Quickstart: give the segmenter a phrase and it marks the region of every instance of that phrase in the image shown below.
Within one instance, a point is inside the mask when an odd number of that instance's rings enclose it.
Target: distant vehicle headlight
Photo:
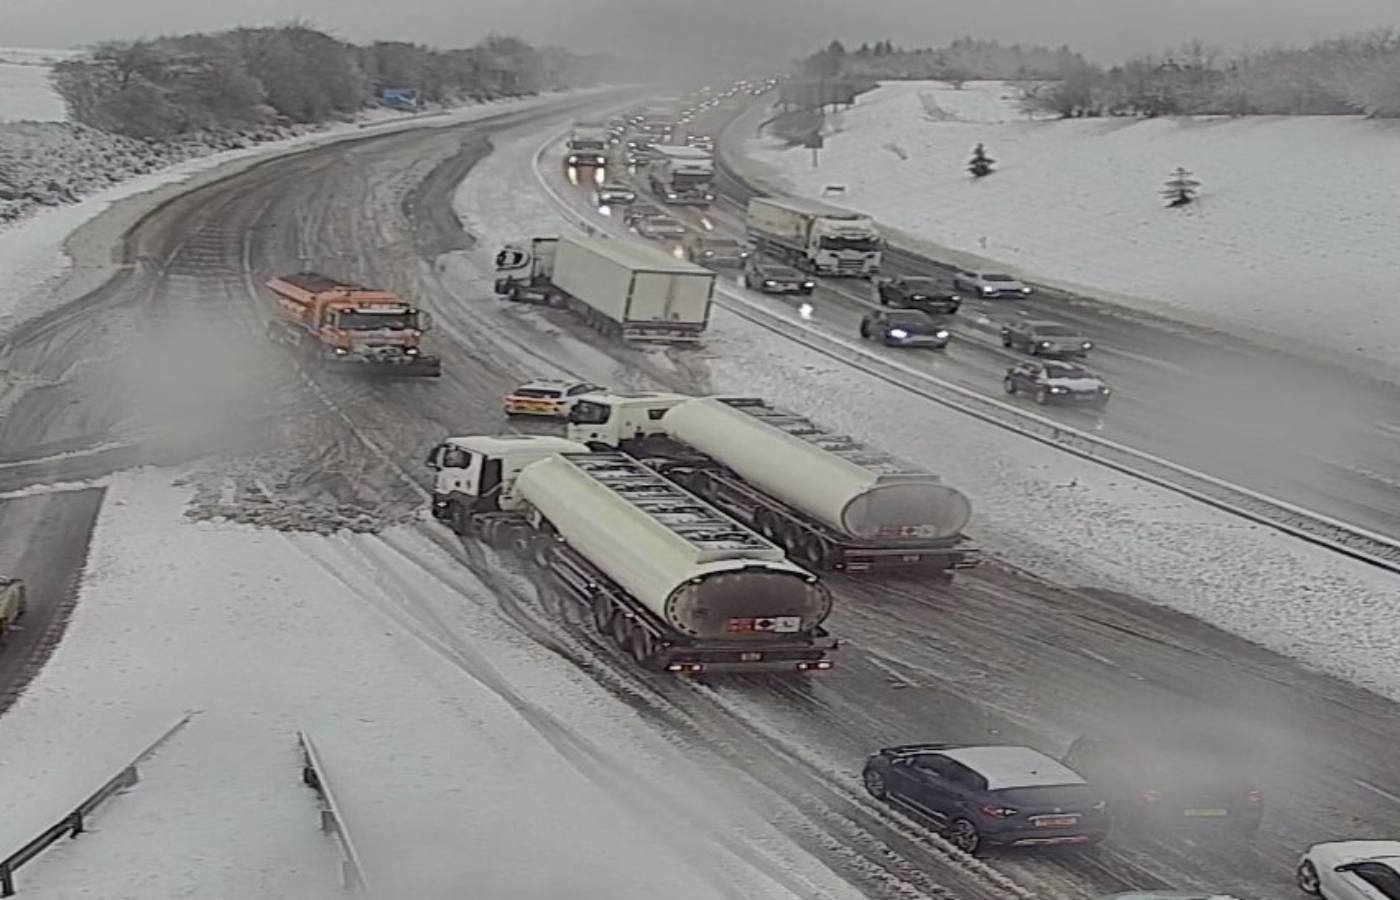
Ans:
[[[901,340],[909,337],[909,333],[903,329],[896,328],[888,331],[887,334],[890,337]]]
[[[762,282],[765,287],[773,287],[778,283],[772,280],[766,279]]]
[[[1064,387],[1057,386],[1053,386],[1049,389],[1051,393],[1060,394],[1066,393],[1068,389]]]
[[[815,283],[812,281],[803,281],[803,287],[807,289],[812,289],[815,287]]]
[[[1024,294],[1031,294],[1031,287],[1021,287],[1020,292]]]
[[[948,339],[951,333],[946,330],[940,329],[934,335],[939,339]]]
[[[996,290],[997,289],[990,285],[983,285],[980,290],[984,293],[995,293]]]
[[[1082,343],[1082,349],[1087,350],[1092,349],[1093,345],[1091,341],[1086,341]]]
[[[1040,344],[1041,347],[1048,348],[1052,346],[1052,342],[1048,341],[1041,341]]]
[[[1111,388],[1105,385],[1100,387],[1100,390],[1103,395],[1107,395],[1111,394]]]

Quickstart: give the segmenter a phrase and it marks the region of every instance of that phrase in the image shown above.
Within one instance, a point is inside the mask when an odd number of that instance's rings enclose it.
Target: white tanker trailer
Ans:
[[[816,569],[860,571],[875,567],[920,566],[949,570],[975,566],[979,558],[961,533],[972,515],[968,498],[932,473],[755,398],[689,398],[678,395],[595,394],[580,398],[571,416],[569,437],[592,448],[622,449],[784,547],[795,558]]]
[[[553,600],[581,604],[597,629],[646,668],[685,673],[825,670],[838,643],[821,628],[832,607],[831,595],[813,574],[787,561],[783,550],[623,453],[592,453],[582,445],[552,436],[454,437],[435,448],[427,463],[436,471],[432,511],[461,535],[516,552],[548,573],[546,592]]]

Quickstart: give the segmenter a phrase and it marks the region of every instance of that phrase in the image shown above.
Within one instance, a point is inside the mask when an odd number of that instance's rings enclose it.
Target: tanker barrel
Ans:
[[[961,491],[942,483],[938,476],[849,437],[826,429],[801,416],[774,407],[754,398],[715,397],[687,400],[668,410],[661,424],[670,437],[718,461],[754,487],[855,541],[909,541],[950,539],[959,535],[971,517],[971,503]]]
[[[786,561],[783,550],[629,457],[614,453],[554,455],[524,467],[515,484],[515,492],[548,520],[565,543],[678,633],[697,638],[762,641],[777,634],[810,633],[828,617],[833,602],[829,591],[812,574]],[[755,630],[752,623],[759,619],[776,623],[771,631]]]

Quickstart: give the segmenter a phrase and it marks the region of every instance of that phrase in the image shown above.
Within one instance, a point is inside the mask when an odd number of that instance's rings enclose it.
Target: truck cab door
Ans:
[[[469,499],[474,503],[480,494],[481,455],[448,444],[438,448],[438,470],[434,492],[439,495],[455,495],[460,498]]]

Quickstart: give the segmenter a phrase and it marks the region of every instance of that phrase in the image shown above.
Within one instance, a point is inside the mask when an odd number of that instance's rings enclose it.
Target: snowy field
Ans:
[[[827,184],[845,185],[845,197],[834,201],[869,213],[919,240],[1041,280],[1133,305],[1373,363],[1394,365],[1400,354],[1400,259],[1394,235],[1400,212],[1400,123],[1338,117],[1032,121],[1018,111],[1015,86],[975,82],[959,92],[940,83],[898,81],[861,96],[856,107],[835,115],[816,170],[806,149],[782,149],[773,138],[751,139],[744,150],[782,190],[819,197]],[[1200,202],[1184,209],[1165,209],[1158,192],[1178,165],[1193,171],[1204,185]],[[981,141],[998,164],[996,174],[974,182],[965,171],[973,146]]]
[[[63,643],[21,700],[5,715],[0,771],[6,814],[0,821],[0,853],[18,845],[102,782],[187,708],[201,712],[142,768],[141,785],[101,810],[80,842],[65,842],[19,874],[23,895],[41,900],[91,896],[95,884],[107,900],[165,897],[336,897],[336,851],[318,830],[314,796],[301,785],[295,733],[303,727],[314,736],[379,896],[458,898],[463,882],[483,897],[601,897],[652,900],[658,884],[685,898],[821,896],[830,900],[856,900],[849,888],[747,809],[743,785],[723,784],[658,735],[636,712],[501,616],[497,597],[446,551],[412,527],[373,536],[314,537],[184,520],[190,492],[169,471],[147,470],[111,478],[76,610]]]

